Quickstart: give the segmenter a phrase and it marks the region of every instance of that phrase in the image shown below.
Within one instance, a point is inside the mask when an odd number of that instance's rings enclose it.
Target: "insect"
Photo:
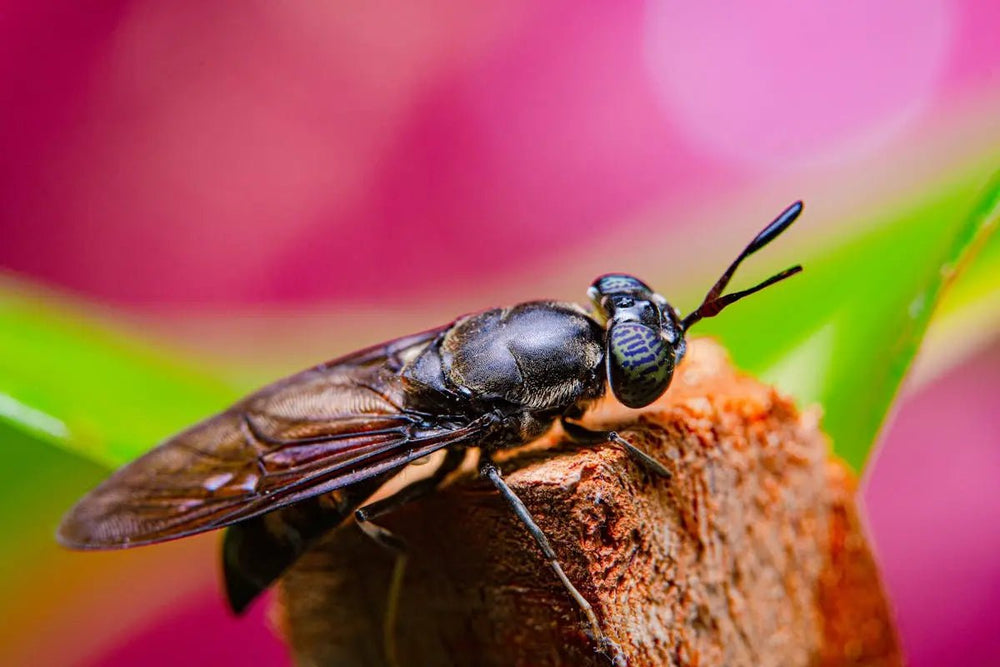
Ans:
[[[593,640],[616,664],[625,664],[620,650],[603,632],[595,612],[566,575],[547,539],[492,460],[495,451],[525,444],[560,422],[571,439],[592,443],[604,441],[620,446],[656,475],[669,476],[666,467],[613,432],[591,431],[578,422],[590,405],[610,390],[619,401],[632,409],[649,405],[665,392],[685,351],[687,331],[699,320],[713,316],[740,299],[801,271],[794,266],[746,290],[722,294],[741,262],[782,233],[799,216],[803,204],[797,201],[766,226],[727,268],[695,311],[683,317],[661,296],[631,274],[600,275],[589,288],[590,308],[553,301],[533,301],[464,316],[445,326],[390,341],[329,361],[270,385],[175,436],[112,475],[70,510],[57,531],[60,543],[75,549],[111,549],[151,544],[228,526],[223,542],[224,576],[228,601],[237,613],[273,582],[320,536],[352,515],[365,532],[389,548],[401,550],[400,540],[371,521],[434,489],[461,464],[469,447],[479,449],[479,473],[491,482],[537,542],[547,562],[581,610]],[[368,498],[406,465],[444,449],[443,461],[431,475],[373,503]]]

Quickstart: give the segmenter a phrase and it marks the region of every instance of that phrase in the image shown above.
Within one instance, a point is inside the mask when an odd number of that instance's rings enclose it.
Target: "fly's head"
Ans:
[[[629,408],[639,408],[651,404],[665,392],[671,381],[675,366],[683,356],[685,349],[685,339],[678,313],[668,302],[639,279],[627,274],[606,274],[595,280],[587,292],[594,306],[594,315],[605,325],[605,362],[608,382],[616,398]]]
[[[636,408],[647,406],[660,397],[669,386],[675,367],[684,355],[686,345],[685,334],[698,321],[718,315],[722,310],[743,298],[800,272],[802,267],[797,265],[780,272],[750,288],[730,293],[723,293],[739,265],[748,257],[774,240],[796,220],[803,210],[803,203],[799,200],[789,206],[757,234],[722,274],[696,309],[682,319],[668,302],[638,278],[627,274],[606,274],[596,279],[587,292],[594,307],[594,317],[605,326],[605,361],[608,382],[616,398],[627,407]]]

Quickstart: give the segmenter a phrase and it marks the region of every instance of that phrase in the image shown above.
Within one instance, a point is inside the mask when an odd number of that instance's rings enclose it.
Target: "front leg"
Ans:
[[[623,667],[627,664],[621,648],[603,633],[597,617],[591,605],[569,580],[547,538],[535,521],[524,504],[503,479],[497,466],[484,454],[480,463],[480,474],[490,480],[535,540],[545,556],[548,563],[585,616],[590,626],[591,634],[603,653],[609,657],[615,667]]]
[[[623,447],[630,456],[653,473],[668,479],[672,476],[670,471],[659,461],[636,447],[613,431],[595,431],[573,422],[568,421],[566,417],[562,417],[560,421],[562,428],[570,439],[576,442],[584,444],[593,444],[605,442],[610,442]]]

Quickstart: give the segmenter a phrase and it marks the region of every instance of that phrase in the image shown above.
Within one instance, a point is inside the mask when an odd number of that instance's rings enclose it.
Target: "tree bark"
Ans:
[[[503,474],[549,538],[570,579],[594,607],[607,634],[622,647],[630,665],[897,665],[901,660],[889,608],[854,507],[854,480],[844,466],[831,458],[816,409],[800,413],[789,398],[732,369],[722,349],[709,341],[695,340],[665,397],[640,413],[607,405],[590,425],[617,428],[623,436],[667,465],[671,479],[653,477],[615,446],[581,447],[565,443],[558,431],[503,461]],[[378,521],[409,543],[409,557],[395,634],[400,665],[609,665],[585,633],[580,612],[547,565],[535,543],[488,483],[466,470],[440,491]],[[350,523],[332,532],[283,579],[276,616],[299,665],[385,666],[382,627],[394,558]]]

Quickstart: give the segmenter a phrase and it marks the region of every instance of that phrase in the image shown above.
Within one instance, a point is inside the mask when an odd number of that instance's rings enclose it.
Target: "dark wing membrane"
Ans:
[[[269,386],[248,397],[221,414],[193,426],[124,467],[82,499],[63,520],[57,535],[66,546],[85,549],[118,548],[167,540],[225,526],[301,500],[392,471],[442,447],[476,438],[483,423],[439,418],[407,409],[403,384],[396,371],[440,333],[441,329],[401,339],[329,362]]]

